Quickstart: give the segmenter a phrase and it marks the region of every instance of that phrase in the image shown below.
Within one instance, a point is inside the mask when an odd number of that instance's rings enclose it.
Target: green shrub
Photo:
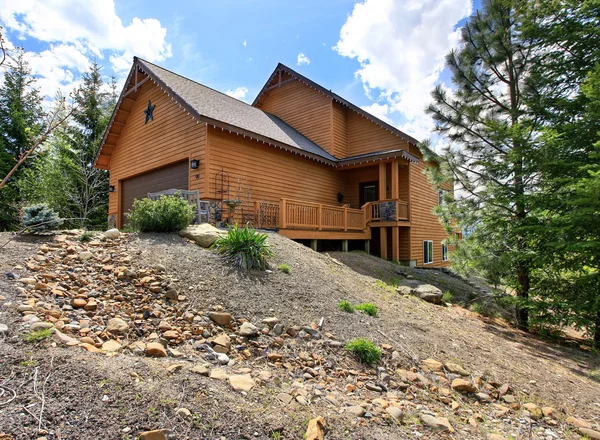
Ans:
[[[353,339],[353,340],[346,344],[345,349],[350,352],[354,354],[358,359],[367,364],[372,365],[378,363],[381,357],[382,353],[381,349],[376,346],[371,340],[363,338]]]
[[[282,264],[278,266],[278,270],[286,274],[290,274],[291,272],[291,267],[287,264]]]
[[[194,216],[194,209],[186,200],[176,195],[170,196],[163,195],[157,200],[152,200],[145,198],[140,200],[136,199],[133,204],[132,210],[126,213],[129,223],[133,230],[141,232],[176,232],[188,226]]]
[[[246,271],[253,269],[264,270],[268,268],[268,258],[273,256],[268,244],[266,234],[257,232],[256,230],[248,227],[240,228],[237,225],[229,229],[227,235],[218,238],[212,247],[227,260],[237,268]]]
[[[79,241],[84,242],[89,242],[93,239],[94,235],[94,233],[89,231],[86,231],[82,233],[83,234],[79,237]]]
[[[340,310],[350,313],[352,313],[356,310],[355,309],[351,303],[349,301],[345,300],[341,300],[337,305]]]
[[[378,313],[378,309],[376,305],[372,303],[363,303],[358,305],[357,306],[356,304],[355,309],[361,311],[366,314],[370,316],[376,317]]]
[[[33,331],[27,333],[23,336],[26,342],[33,343],[37,343],[42,341],[46,339],[52,335],[54,329],[48,328],[44,328],[46,329],[41,329]]]
[[[27,228],[29,231],[36,232],[47,230],[55,229],[63,223],[63,220],[59,218],[58,214],[47,206],[46,204],[38,204],[30,206],[24,208],[21,222],[23,229]]]
[[[441,297],[442,302],[449,303],[453,302],[455,295],[453,292],[447,290],[443,293],[442,298]]]

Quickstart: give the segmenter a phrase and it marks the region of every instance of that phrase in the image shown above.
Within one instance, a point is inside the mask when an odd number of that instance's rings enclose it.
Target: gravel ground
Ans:
[[[343,342],[355,337],[368,337],[380,344],[389,344],[414,357],[456,362],[473,372],[502,383],[509,382],[520,398],[551,405],[567,414],[600,421],[600,384],[592,378],[592,372],[600,367],[599,357],[574,347],[556,345],[515,330],[503,321],[483,318],[462,308],[437,306],[409,297],[398,296],[393,287],[377,280],[391,281],[399,266],[359,253],[318,254],[279,235],[270,233],[269,240],[276,255],[271,273],[244,275],[230,269],[214,254],[173,235],[147,234],[129,237],[130,254],[135,255],[134,266],[142,267],[161,263],[176,280],[179,290],[188,296],[191,308],[205,310],[219,304],[225,310],[256,323],[269,316],[277,316],[284,325],[304,325],[324,318],[324,332],[331,332]],[[9,325],[9,335],[0,337],[0,384],[6,384],[19,395],[10,405],[2,405],[7,395],[0,396],[0,433],[7,430],[17,439],[38,438],[36,418],[40,408],[40,388],[50,373],[45,393],[43,426],[52,427],[46,438],[133,438],[142,429],[169,428],[174,438],[273,438],[273,431],[281,432],[283,438],[301,438],[308,418],[325,415],[330,427],[326,439],[409,438],[411,431],[391,424],[368,424],[344,417],[326,405],[283,408],[273,402],[276,388],[267,387],[245,397],[232,392],[226,385],[185,371],[175,375],[165,372],[169,361],[123,355],[116,357],[93,356],[81,350],[53,347],[45,343],[34,345],[24,343],[15,307],[3,305],[0,309],[0,322]],[[20,237],[0,250],[0,294],[7,298],[0,303],[20,301],[14,282],[3,275],[10,271],[27,272],[16,268],[48,238]],[[402,269],[443,289],[464,289],[467,293],[472,287],[442,273]],[[370,301],[379,307],[379,317],[341,312],[336,306],[341,298],[356,303]],[[174,407],[188,407],[199,415],[192,423],[173,416]],[[283,262],[291,266],[291,274],[286,274],[274,269]],[[474,430],[468,438],[487,438],[486,431]],[[0,234],[0,247],[9,235]],[[437,438],[437,434],[426,434],[425,438]]]

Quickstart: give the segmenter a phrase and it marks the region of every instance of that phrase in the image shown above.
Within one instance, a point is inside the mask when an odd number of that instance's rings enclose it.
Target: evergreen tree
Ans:
[[[32,141],[42,130],[44,113],[41,106],[42,100],[38,91],[35,87],[35,78],[31,76],[31,71],[24,57],[23,51],[19,51],[9,65],[4,77],[4,82],[0,90],[0,178],[6,176],[22,155],[30,148]],[[12,229],[18,222],[18,209],[21,198],[15,184],[21,177],[22,171],[17,171],[11,178],[12,185],[8,185],[0,193],[0,204],[2,208],[0,212],[0,230]]]
[[[494,254],[503,262],[508,272],[504,281],[517,293],[516,321],[519,328],[528,330],[528,301],[533,260],[528,237],[529,228],[537,221],[531,216],[532,206],[531,195],[538,183],[538,145],[534,136],[538,127],[535,118],[530,118],[525,104],[527,95],[535,91],[528,75],[532,63],[531,41],[520,32],[524,19],[525,2],[516,0],[484,0],[482,7],[467,22],[462,30],[460,48],[447,55],[446,65],[452,73],[452,80],[456,90],[452,93],[438,86],[432,94],[435,102],[426,109],[436,122],[436,130],[451,142],[438,160],[449,178],[459,184],[457,189],[467,196],[448,201],[445,205],[446,215],[442,215],[448,227],[452,226],[450,219],[458,220],[460,226],[473,231],[468,239],[476,241],[483,250]]]

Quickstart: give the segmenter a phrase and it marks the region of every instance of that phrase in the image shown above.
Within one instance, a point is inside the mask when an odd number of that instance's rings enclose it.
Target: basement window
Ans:
[[[448,261],[448,246],[446,243],[442,243],[442,261]]]
[[[423,243],[423,260],[424,264],[429,264],[433,263],[433,241],[431,240],[425,240]]]

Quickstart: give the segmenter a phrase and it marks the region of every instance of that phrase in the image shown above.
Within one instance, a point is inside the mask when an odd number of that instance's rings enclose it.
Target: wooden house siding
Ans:
[[[208,135],[208,176],[210,180],[208,197],[216,198],[213,181],[216,175],[222,169],[229,174],[231,198],[238,198],[236,177],[241,179],[241,190],[240,199],[245,200],[247,187],[250,189],[253,201],[264,201],[277,204],[281,198],[295,199],[327,204],[337,204],[337,193],[344,190],[344,182],[340,173],[333,168],[293,154],[238,136],[224,132],[219,129],[209,128]]]
[[[332,100],[332,130],[333,150],[331,154],[338,158],[344,158],[348,156],[348,139],[346,115],[346,109],[340,104]]]
[[[156,86],[147,83],[138,91],[136,100],[132,107],[131,112],[121,133],[117,140],[115,149],[112,153],[110,163],[110,185],[114,185],[117,191],[109,194],[109,215],[116,214],[119,210],[119,182],[131,177],[183,160],[193,158],[200,159],[200,169],[192,171],[189,186],[191,190],[204,188],[204,158],[206,127],[204,124],[198,124],[180,107]],[[143,111],[147,108],[148,99],[155,105],[154,119],[146,124]],[[198,180],[194,177],[198,173]]]
[[[322,148],[333,154],[331,127],[331,99],[302,83],[296,80],[292,80],[268,91],[261,99],[259,108],[280,118]],[[284,76],[283,80],[288,80],[292,77]]]
[[[370,121],[353,111],[348,110],[346,114],[348,145],[348,156],[352,156],[379,151],[399,149],[409,150],[408,142]]]

